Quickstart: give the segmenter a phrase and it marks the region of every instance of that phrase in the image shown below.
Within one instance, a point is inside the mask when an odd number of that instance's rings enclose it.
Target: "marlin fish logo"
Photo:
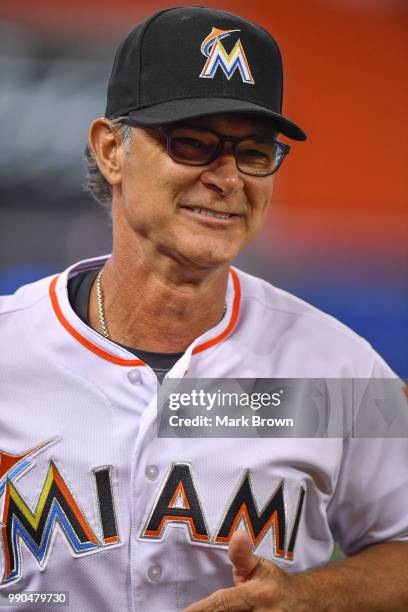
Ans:
[[[32,467],[33,463],[30,459],[61,439],[57,436],[49,439],[19,454],[11,454],[0,450],[0,496],[1,496],[5,488],[7,480],[11,481],[20,476]]]
[[[218,68],[221,68],[228,80],[230,80],[235,71],[238,70],[244,83],[253,84],[255,83],[251,73],[247,59],[242,45],[239,38],[230,53],[227,53],[221,41],[235,32],[239,32],[239,29],[225,30],[218,29],[213,27],[211,32],[203,41],[201,45],[201,53],[208,58],[199,78],[213,78]]]

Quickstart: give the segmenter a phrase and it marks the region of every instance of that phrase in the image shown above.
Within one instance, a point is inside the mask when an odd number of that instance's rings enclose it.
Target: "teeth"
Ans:
[[[218,213],[199,208],[192,208],[192,211],[198,213],[202,214],[205,216],[215,217],[221,219],[227,219],[232,215],[230,214],[226,214]]]

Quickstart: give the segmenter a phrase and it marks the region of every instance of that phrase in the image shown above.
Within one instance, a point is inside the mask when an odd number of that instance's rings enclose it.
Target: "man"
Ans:
[[[29,285],[1,301],[2,373],[0,423],[0,494],[2,498],[2,597],[12,591],[67,592],[72,610],[292,610],[407,610],[408,604],[406,572],[408,527],[407,446],[405,440],[316,438],[164,438],[157,435],[157,381],[211,378],[393,378],[392,372],[366,342],[327,315],[262,281],[230,267],[231,261],[263,226],[271,198],[275,174],[290,148],[277,140],[280,133],[298,141],[306,139],[303,130],[282,115],[282,68],[279,50],[273,38],[258,26],[229,13],[196,7],[163,10],[134,29],[118,48],[109,85],[106,117],[92,122],[88,154],[91,189],[113,212],[113,255],[77,263],[59,276]],[[334,535],[349,558],[329,566]]]

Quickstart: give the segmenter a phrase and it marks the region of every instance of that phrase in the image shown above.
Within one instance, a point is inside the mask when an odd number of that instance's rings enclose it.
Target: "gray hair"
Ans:
[[[112,188],[100,171],[89,143],[85,146],[84,155],[87,170],[86,177],[86,182],[85,189],[90,192],[95,200],[105,207],[110,207],[112,203]],[[132,127],[123,123],[123,117],[118,118],[110,121],[111,127],[118,133],[124,144],[125,154],[129,151],[133,133]]]

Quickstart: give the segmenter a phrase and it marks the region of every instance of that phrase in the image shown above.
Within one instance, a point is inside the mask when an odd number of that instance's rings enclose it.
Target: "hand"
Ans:
[[[228,554],[233,566],[234,587],[218,590],[208,597],[192,604],[183,612],[291,612],[307,610],[302,606],[295,586],[296,582],[295,577],[287,574],[271,562],[255,555],[253,551],[252,543],[246,531],[242,530],[234,533],[229,543]]]

